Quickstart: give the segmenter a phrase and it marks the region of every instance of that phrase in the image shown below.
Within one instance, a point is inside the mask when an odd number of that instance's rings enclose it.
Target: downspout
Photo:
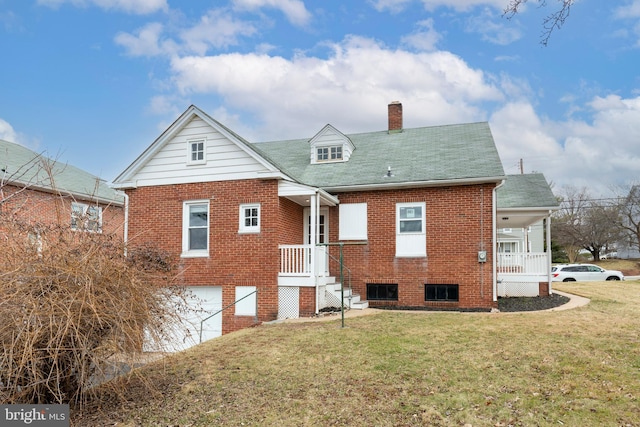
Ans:
[[[127,256],[128,244],[128,229],[129,207],[129,196],[125,193],[127,192],[123,192],[125,201],[124,210],[124,216],[123,233],[124,253],[125,257]]]
[[[493,207],[492,220],[492,237],[493,241],[492,246],[492,273],[493,281],[492,285],[493,289],[493,302],[497,302],[497,257],[498,253],[497,230],[497,190],[502,186],[503,186],[506,180],[502,180],[497,186],[493,188],[492,195],[492,203]]]

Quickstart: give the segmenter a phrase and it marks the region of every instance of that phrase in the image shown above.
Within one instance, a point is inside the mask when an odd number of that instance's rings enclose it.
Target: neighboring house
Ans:
[[[0,140],[0,213],[4,215],[12,215],[19,220],[30,224],[67,225],[74,229],[105,233],[114,233],[124,238],[124,194],[111,188],[101,179],[75,167],[46,157],[18,144]]]
[[[427,309],[488,310],[497,307],[496,229],[510,227],[515,216],[507,205],[503,216],[496,203],[496,189],[507,180],[487,122],[403,129],[401,103],[389,104],[388,130],[347,135],[329,124],[305,139],[254,143],[248,142],[195,106],[191,106],[113,181],[115,186],[128,194],[128,236],[132,236],[131,245],[152,242],[181,257],[182,281],[207,302],[210,311],[231,307],[210,319],[195,318],[192,334],[210,338],[264,321],[314,315],[326,308],[339,306],[342,293],[349,307],[390,306]],[[520,218],[514,227],[527,227],[549,214],[535,210],[535,215]],[[550,261],[546,261],[546,276],[541,280],[548,281]],[[340,292],[341,275],[345,290]],[[523,201],[531,189],[525,189]]]
[[[550,214],[560,206],[544,176],[538,172],[533,174],[508,175],[505,181],[497,190],[497,219],[498,225],[497,244],[497,264],[498,296],[529,296],[548,295],[550,291],[550,241]]]
[[[621,241],[616,244],[616,251],[605,255],[608,258],[631,259],[640,259],[640,252],[635,244],[631,244],[627,241]],[[600,257],[603,258],[603,256]]]

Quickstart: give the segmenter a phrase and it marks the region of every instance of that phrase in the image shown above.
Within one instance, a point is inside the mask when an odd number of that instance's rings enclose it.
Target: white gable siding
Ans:
[[[194,117],[143,166],[135,175],[133,179],[137,186],[165,185],[173,184],[248,179],[254,179],[261,173],[267,172],[266,168],[237,145],[198,117]],[[205,138],[205,164],[188,165],[188,140]]]

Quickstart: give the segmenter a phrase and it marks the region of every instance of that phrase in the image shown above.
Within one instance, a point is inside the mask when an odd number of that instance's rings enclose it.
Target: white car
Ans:
[[[588,264],[564,264],[560,265],[556,265],[551,267],[552,277],[552,281],[560,281],[564,282],[573,281],[599,281],[624,280],[624,276],[622,272],[614,270],[606,270],[596,265]]]

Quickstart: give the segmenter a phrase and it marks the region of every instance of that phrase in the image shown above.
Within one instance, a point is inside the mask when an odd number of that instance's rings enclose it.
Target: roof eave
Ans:
[[[322,187],[325,191],[334,192],[363,191],[378,190],[404,189],[411,188],[436,187],[446,186],[473,185],[491,183],[498,183],[504,180],[505,176],[495,176],[491,177],[470,178],[458,179],[439,180],[417,181],[413,181],[386,183],[365,184],[338,186],[328,186]]]
[[[501,212],[515,212],[513,213],[522,212],[538,211],[541,212],[556,211],[561,208],[558,206],[543,206],[539,207],[497,207],[497,210]]]
[[[123,197],[123,201],[116,200],[85,193],[75,192],[63,189],[53,189],[49,187],[32,184],[28,184],[18,181],[9,181],[4,184],[20,187],[27,188],[27,189],[64,197],[69,197],[80,200],[100,203],[100,204],[124,206],[124,195]]]

